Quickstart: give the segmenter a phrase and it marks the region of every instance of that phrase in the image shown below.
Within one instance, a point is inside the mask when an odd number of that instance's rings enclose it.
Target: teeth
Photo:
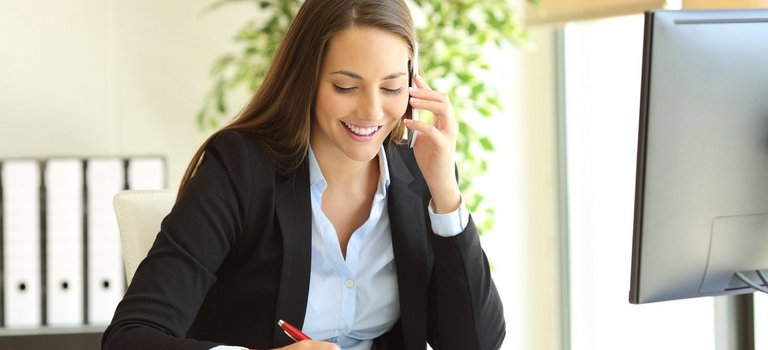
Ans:
[[[358,127],[348,123],[344,122],[344,125],[354,133],[363,136],[367,136],[373,134],[378,128],[377,126],[364,128],[362,127]]]

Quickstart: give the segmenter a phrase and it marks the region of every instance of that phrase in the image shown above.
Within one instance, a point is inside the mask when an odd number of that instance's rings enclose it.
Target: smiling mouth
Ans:
[[[349,130],[353,133],[360,136],[369,136],[373,134],[378,131],[381,127],[381,126],[364,127],[360,127],[344,122],[341,123]]]

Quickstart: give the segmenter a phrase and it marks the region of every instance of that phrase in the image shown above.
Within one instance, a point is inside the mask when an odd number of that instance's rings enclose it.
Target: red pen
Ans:
[[[278,324],[288,336],[296,342],[304,340],[310,340],[311,338],[303,333],[298,329],[290,324],[282,320],[278,320]]]

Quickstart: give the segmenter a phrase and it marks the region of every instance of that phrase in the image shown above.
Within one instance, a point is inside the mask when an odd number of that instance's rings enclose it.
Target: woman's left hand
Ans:
[[[416,130],[418,135],[413,148],[417,162],[424,176],[431,193],[435,213],[447,213],[459,208],[461,197],[455,174],[455,150],[458,131],[458,124],[454,116],[452,106],[447,95],[441,92],[433,91],[421,76],[417,76],[415,80],[417,89],[411,89],[409,103],[415,109],[426,110],[432,112],[434,116],[432,124],[414,120],[406,119],[406,125],[409,129]]]

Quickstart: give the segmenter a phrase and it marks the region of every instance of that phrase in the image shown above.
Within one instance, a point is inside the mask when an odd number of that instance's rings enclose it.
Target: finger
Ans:
[[[420,75],[416,75],[415,82],[417,87],[420,89],[432,90],[432,89],[428,84],[424,78]]]
[[[434,140],[436,138],[440,136],[440,131],[435,127],[425,122],[415,120],[407,119],[403,121],[409,129],[417,131],[419,133],[423,134],[423,136],[426,136]]]
[[[416,109],[429,111],[436,115],[446,115],[448,112],[447,106],[444,102],[429,100],[419,98],[411,97],[410,102],[411,106]]]
[[[449,103],[449,99],[447,95],[441,92],[425,89],[412,88],[410,91],[410,96],[426,100],[430,100],[445,103]]]

